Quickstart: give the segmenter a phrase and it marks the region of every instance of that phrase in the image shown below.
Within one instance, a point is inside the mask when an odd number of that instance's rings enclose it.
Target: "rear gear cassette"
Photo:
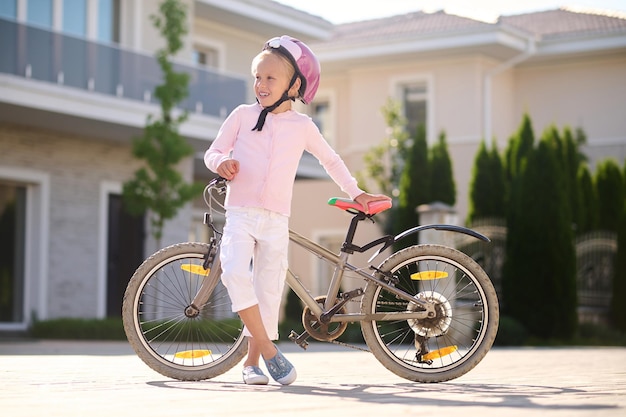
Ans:
[[[442,294],[432,291],[425,291],[415,295],[419,299],[431,302],[435,304],[435,316],[423,319],[410,319],[407,321],[412,330],[418,335],[427,338],[434,337],[438,337],[446,333],[451,324],[452,316],[452,309],[449,301]],[[407,310],[412,312],[417,310],[418,305],[414,303],[410,303]]]

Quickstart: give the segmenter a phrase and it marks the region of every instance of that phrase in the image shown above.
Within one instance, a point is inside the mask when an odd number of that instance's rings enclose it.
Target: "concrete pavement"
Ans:
[[[626,348],[494,348],[475,369],[461,378],[443,384],[418,384],[399,378],[382,367],[371,354],[328,344],[311,344],[307,352],[288,342],[281,343],[281,349],[297,368],[299,377],[293,385],[246,386],[241,381],[240,366],[213,380],[190,382],[170,380],[154,372],[136,357],[126,342],[32,341],[0,341],[0,415],[15,417],[62,416],[100,417],[197,415],[222,417],[249,416],[319,416],[325,414],[352,416],[480,416],[484,417],[535,416],[626,416]]]

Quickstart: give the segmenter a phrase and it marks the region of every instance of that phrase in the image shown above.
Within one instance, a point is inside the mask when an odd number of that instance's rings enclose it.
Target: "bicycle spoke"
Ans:
[[[374,321],[364,324],[363,331],[367,343],[371,350],[389,369],[404,377],[418,381],[431,382],[447,380],[465,373],[476,364],[477,360],[468,361],[478,351],[481,359],[490,347],[497,329],[488,315],[487,306],[496,302],[494,315],[497,311],[497,301],[493,287],[480,267],[467,257],[452,249],[434,245],[409,248],[389,257],[380,269],[393,275],[395,287],[420,300],[420,303],[404,300],[380,286],[367,287],[364,302],[368,313],[417,312],[422,310],[421,303],[430,303],[433,309],[428,317],[398,321]],[[489,292],[485,292],[484,286],[489,287]],[[497,315],[495,321],[497,327]]]
[[[231,301],[225,288],[219,281],[219,276],[209,275],[210,270],[204,269],[204,257],[210,247],[205,244],[187,243],[174,245],[163,250],[147,260],[138,270],[129,283],[123,307],[123,316],[129,341],[139,356],[156,371],[176,379],[206,379],[224,372],[239,362],[247,349],[242,333],[243,327],[240,319],[231,309]],[[191,304],[206,279],[216,284],[202,306],[195,306]]]

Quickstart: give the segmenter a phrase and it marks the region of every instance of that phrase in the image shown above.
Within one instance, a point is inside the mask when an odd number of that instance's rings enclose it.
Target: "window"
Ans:
[[[63,32],[82,37],[86,36],[86,23],[87,15],[86,0],[63,0],[63,24],[62,28]]]
[[[334,130],[334,125],[333,121],[331,101],[322,97],[321,97],[313,102],[308,110],[312,119],[328,143],[335,145]]]
[[[426,126],[427,118],[427,90],[425,84],[415,83],[402,86],[402,103],[407,121],[407,130],[410,135],[414,135],[417,130],[417,127],[421,124]]]
[[[28,0],[27,5],[27,22],[33,24],[46,27],[48,28],[52,28],[52,20],[53,0]]]
[[[326,134],[329,129],[330,122],[329,117],[330,117],[329,106],[329,102],[317,102],[312,104],[312,118],[315,123],[322,134],[326,136]]]
[[[213,48],[202,46],[204,47],[196,46],[194,48],[192,59],[195,64],[211,68],[219,68],[219,51]]]
[[[0,1],[0,17],[4,17],[12,19],[16,19],[17,15],[17,8],[16,4],[17,0],[3,0],[5,1]]]
[[[98,41],[119,43],[120,39],[120,0],[99,0],[98,5],[98,32],[97,37]]]

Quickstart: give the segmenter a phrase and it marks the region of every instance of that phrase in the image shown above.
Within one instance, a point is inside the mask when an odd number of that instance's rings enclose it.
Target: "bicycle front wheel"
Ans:
[[[499,308],[495,289],[483,269],[470,257],[452,248],[438,245],[420,245],[407,248],[392,255],[381,264],[379,277],[412,296],[433,303],[436,313],[429,318],[388,321],[365,321],[361,323],[364,339],[373,354],[385,367],[400,377],[417,382],[441,382],[460,377],[475,367],[490,349],[496,336],[499,319]],[[419,304],[403,299],[370,281],[366,288],[362,303],[362,313],[418,312],[421,308]]]
[[[164,248],[145,260],[136,271],[129,282],[123,299],[122,316],[127,339],[136,353],[150,368],[167,377],[180,380],[200,380],[212,378],[227,371],[236,365],[247,354],[247,344],[242,333],[243,324],[236,314],[231,311],[231,301],[225,288],[220,282],[219,260],[215,261],[216,272],[203,269],[204,259],[209,250],[209,245],[202,243],[181,243]],[[206,302],[200,306],[192,306],[192,301],[206,280],[213,280],[211,285],[213,289]]]

